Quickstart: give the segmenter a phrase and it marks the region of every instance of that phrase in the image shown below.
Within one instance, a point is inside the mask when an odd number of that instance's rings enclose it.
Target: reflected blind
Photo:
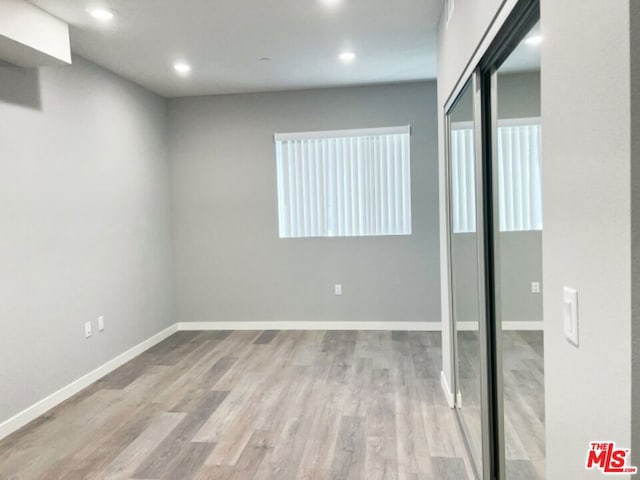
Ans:
[[[451,191],[452,225],[454,233],[476,232],[475,178],[474,141],[473,123],[452,124],[451,135]]]
[[[279,234],[281,238],[386,235],[411,234],[410,135],[409,126],[370,129],[282,134],[275,134],[277,171]]]
[[[539,119],[512,119],[499,121],[497,147],[498,169],[499,221],[500,231],[525,231],[542,229],[541,151],[541,127]],[[451,200],[453,233],[475,232],[476,228],[473,124],[467,123],[453,123],[451,130]]]
[[[517,121],[508,121],[498,127],[498,179],[500,231],[542,230],[541,155],[541,127],[539,121],[533,123],[525,119]]]

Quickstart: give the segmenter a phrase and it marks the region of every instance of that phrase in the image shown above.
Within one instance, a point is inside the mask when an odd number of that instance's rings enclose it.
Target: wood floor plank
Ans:
[[[187,413],[183,419],[158,446],[149,456],[146,460],[133,475],[140,478],[158,478],[169,472],[179,471],[180,467],[185,468],[195,462],[194,458],[199,459],[202,452],[206,451],[208,455],[215,445],[211,444],[206,449],[201,444],[206,442],[194,442],[193,437],[203,424],[225,399],[229,392],[205,391],[193,412]],[[195,450],[191,448],[194,443],[200,444]],[[204,462],[206,456],[201,459]]]
[[[105,469],[121,452],[124,446],[131,444],[149,425],[152,418],[157,412],[154,408],[139,406],[121,410],[121,415],[113,419],[100,431],[101,437],[101,442],[89,441],[71,455],[63,459],[54,468],[47,468],[47,472],[42,475],[42,480],[76,480],[93,476],[93,472]]]
[[[280,331],[273,330],[269,331],[264,331],[253,343],[257,345],[260,344],[267,344],[271,343],[271,342],[279,332]]]
[[[188,414],[150,454],[146,461],[135,471],[134,477],[138,478],[151,479],[160,478],[164,475],[174,470],[177,466],[190,453],[191,439],[194,433],[201,423],[201,419],[196,416]],[[212,448],[215,445],[210,444]]]
[[[139,468],[142,463],[158,446],[168,435],[185,417],[185,413],[161,412],[154,418],[153,422],[112,461],[96,478],[96,480],[124,480],[132,477],[134,472]]]
[[[377,400],[372,407],[371,415],[367,417],[367,430],[364,477],[368,480],[394,480],[399,479],[397,453],[396,421],[392,399]]]
[[[169,480],[184,480],[193,478],[194,474],[198,471],[215,446],[216,444],[191,442],[186,445],[184,450],[177,461],[173,465],[160,475],[161,478]]]
[[[337,445],[334,456],[332,468],[332,478],[339,480],[354,480],[362,478],[364,471],[364,464],[366,448],[365,439],[365,420],[363,417],[349,416],[343,416],[341,422]]]
[[[441,480],[456,480],[466,477],[467,473],[463,460],[459,458],[441,457],[434,457],[432,460],[434,467],[434,478]]]

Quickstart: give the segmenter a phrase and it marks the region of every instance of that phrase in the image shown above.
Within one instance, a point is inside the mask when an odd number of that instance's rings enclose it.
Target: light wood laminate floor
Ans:
[[[268,331],[260,332],[238,331],[230,332],[180,332],[151,349],[0,443],[0,478],[4,480],[127,479],[279,479],[368,479],[466,479],[468,470],[453,411],[446,406],[440,386],[441,349],[439,332]]]

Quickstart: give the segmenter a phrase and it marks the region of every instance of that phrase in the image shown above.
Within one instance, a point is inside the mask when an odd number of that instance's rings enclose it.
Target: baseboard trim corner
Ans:
[[[448,382],[444,373],[444,371],[441,371],[441,386],[449,408],[455,408],[455,401],[454,396],[449,386]]]
[[[167,338],[178,330],[176,323],[140,343],[79,378],[10,418],[0,424],[0,441],[37,418],[98,380]]]
[[[502,327],[503,331],[544,331],[544,321],[504,321]]]
[[[544,321],[504,321],[502,324],[502,331],[544,331]],[[478,322],[466,321],[457,322],[457,331],[478,331]]]

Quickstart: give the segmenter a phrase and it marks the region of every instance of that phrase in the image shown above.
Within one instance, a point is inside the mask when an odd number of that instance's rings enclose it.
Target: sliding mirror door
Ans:
[[[494,72],[491,79],[492,117],[492,145],[491,165],[492,177],[491,200],[493,211],[493,244],[495,345],[501,360],[498,366],[501,379],[497,402],[502,408],[503,457],[506,480],[525,479],[545,479],[545,453],[542,289],[542,227],[541,123],[540,116],[540,27],[537,23],[532,29],[522,31],[518,36],[521,40]]]
[[[481,368],[484,349],[482,347],[483,318],[481,306],[482,290],[479,268],[479,236],[478,232],[476,171],[477,165],[476,143],[474,83],[469,82],[447,114],[448,141],[447,169],[448,173],[449,236],[452,320],[454,336],[454,363],[456,368],[457,412],[476,471],[483,472],[483,382],[486,377]]]
[[[540,50],[539,1],[520,0],[480,61],[472,79],[448,105],[446,118],[447,138],[446,161],[451,316],[457,414],[477,476],[484,480],[545,479],[545,438],[542,282],[542,189],[540,75]]]

